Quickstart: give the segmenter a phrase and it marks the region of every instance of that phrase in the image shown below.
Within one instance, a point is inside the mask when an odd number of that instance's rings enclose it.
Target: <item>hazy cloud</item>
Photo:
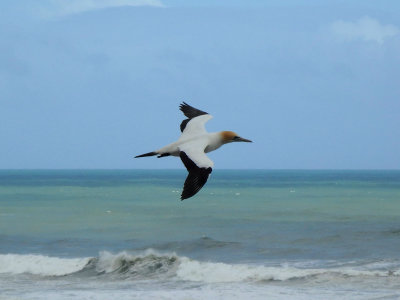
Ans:
[[[400,33],[399,28],[393,25],[383,25],[377,20],[367,16],[366,16],[359,19],[354,22],[345,21],[341,20],[336,21],[331,24],[331,30],[333,34],[337,37],[341,39],[348,40],[357,40],[372,41],[381,44],[388,38],[392,37]]]
[[[45,8],[44,14],[48,16],[57,15],[63,15],[80,13],[92,10],[108,8],[112,7],[133,6],[151,6],[162,7],[163,5],[160,0],[49,0],[49,6]]]

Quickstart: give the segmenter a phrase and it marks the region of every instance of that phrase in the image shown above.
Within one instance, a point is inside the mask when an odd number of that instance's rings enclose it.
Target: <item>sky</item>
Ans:
[[[285,1],[207,0],[202,1],[174,0],[3,0],[0,4],[0,169],[167,169],[184,168],[179,159],[170,157],[133,159],[135,155],[155,150],[177,139],[180,135],[179,126],[184,117],[177,107],[184,101],[215,116],[205,125],[209,131],[232,130],[255,143],[231,143],[209,154],[218,169],[400,169],[400,2],[365,0],[342,1],[290,0]]]

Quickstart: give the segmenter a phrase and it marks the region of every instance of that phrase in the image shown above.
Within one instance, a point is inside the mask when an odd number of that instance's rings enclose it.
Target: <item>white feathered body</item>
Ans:
[[[156,151],[159,155],[160,154],[168,153],[173,156],[179,156],[180,151],[180,147],[186,144],[196,143],[196,145],[206,145],[202,150],[206,153],[216,150],[224,144],[222,140],[219,131],[214,133],[208,133],[200,135],[188,137],[184,139],[178,139],[177,141],[167,145],[163,147]]]
[[[163,147],[154,152],[161,155],[167,153],[173,156],[179,156],[181,151],[183,151],[188,154],[198,167],[203,168],[213,167],[213,162],[204,154],[216,150],[224,144],[224,140],[219,132],[209,133],[205,130],[205,123],[213,117],[208,114],[193,118],[188,124],[177,141]]]

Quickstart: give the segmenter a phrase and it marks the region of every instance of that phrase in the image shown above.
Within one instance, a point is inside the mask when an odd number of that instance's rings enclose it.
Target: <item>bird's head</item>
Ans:
[[[253,141],[240,137],[237,133],[230,131],[223,131],[220,133],[222,138],[223,143],[240,142],[251,142]]]

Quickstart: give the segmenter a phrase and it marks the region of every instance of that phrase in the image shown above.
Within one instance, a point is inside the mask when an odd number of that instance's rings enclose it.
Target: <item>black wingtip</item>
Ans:
[[[182,194],[180,198],[181,202],[182,201],[189,198],[193,196],[194,195],[190,196],[185,196]]]
[[[178,108],[182,111],[186,117],[190,119],[201,115],[208,114],[208,113],[201,110],[195,108],[183,101]]]
[[[179,106],[179,108],[183,113],[184,107],[188,105],[187,103],[183,101]]]
[[[135,156],[134,158],[139,158],[141,157],[154,156],[158,154],[155,152],[150,152],[148,153],[147,153],[140,155]]]

